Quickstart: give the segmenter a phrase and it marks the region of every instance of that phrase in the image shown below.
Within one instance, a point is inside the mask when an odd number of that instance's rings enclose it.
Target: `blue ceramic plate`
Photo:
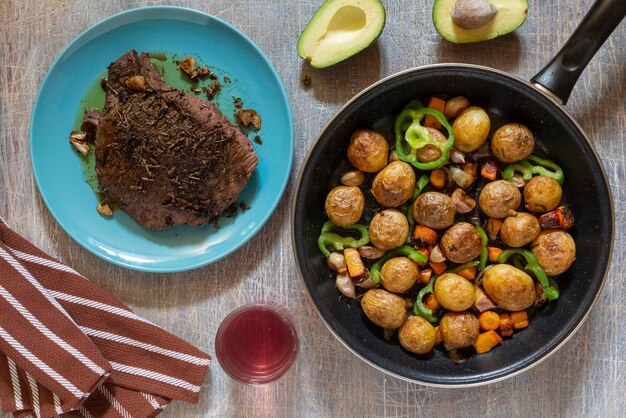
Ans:
[[[171,272],[192,269],[211,263],[231,253],[255,235],[275,209],[285,189],[291,170],[294,149],[292,117],[287,96],[279,77],[266,57],[246,36],[225,22],[201,12],[177,7],[146,7],[117,14],[93,26],[73,41],[53,64],[42,84],[34,106],[30,129],[31,157],[35,178],[42,196],[51,213],[70,236],[89,251],[115,264],[142,271]],[[255,173],[237,201],[246,203],[251,208],[232,217],[220,219],[218,228],[208,225],[201,227],[182,226],[156,232],[144,229],[122,211],[115,211],[113,218],[105,219],[96,212],[97,197],[83,178],[81,160],[69,145],[68,139],[86,91],[104,72],[109,64],[132,48],[141,51],[159,51],[199,57],[221,77],[226,74],[233,81],[225,84],[218,105],[228,117],[232,115],[232,96],[241,96],[246,107],[256,109],[261,115],[263,124],[260,133],[263,144],[252,144],[259,156],[259,163]],[[227,102],[229,109],[221,108]]]

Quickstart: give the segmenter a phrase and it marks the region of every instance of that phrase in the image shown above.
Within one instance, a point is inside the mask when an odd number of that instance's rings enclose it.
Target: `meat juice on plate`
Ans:
[[[235,379],[248,384],[261,384],[268,383],[277,379],[287,372],[296,356],[298,345],[296,332],[289,316],[283,308],[272,305],[255,304],[237,309],[227,316],[218,329],[215,345],[217,358],[224,371]]]

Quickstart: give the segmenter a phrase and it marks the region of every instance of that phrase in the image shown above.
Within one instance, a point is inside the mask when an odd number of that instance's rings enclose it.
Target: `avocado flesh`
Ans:
[[[327,0],[318,10],[311,19],[300,36],[297,49],[299,56],[310,62],[311,66],[318,68],[322,68],[330,66],[348,58],[363,50],[378,38],[384,28],[385,20],[385,9],[380,0]]]
[[[452,19],[452,13],[456,0],[435,0],[433,7],[433,22],[436,30],[444,39],[456,43],[466,43],[483,41],[491,39],[507,34],[516,30],[525,22],[528,6],[527,0],[489,0],[498,11],[494,18],[486,24],[480,27],[473,29],[465,29],[455,24]]]

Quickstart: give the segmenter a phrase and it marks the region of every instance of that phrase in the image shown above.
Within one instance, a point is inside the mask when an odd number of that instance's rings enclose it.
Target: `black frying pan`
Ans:
[[[349,101],[326,125],[312,147],[301,171],[293,207],[293,245],[298,265],[311,298],[321,317],[333,334],[358,356],[372,365],[398,377],[425,384],[446,386],[483,384],[514,375],[538,363],[563,345],[581,325],[601,291],[611,255],[614,236],[614,220],[611,193],[599,158],[580,127],[562,107],[584,67],[626,14],[626,0],[598,0],[577,30],[549,65],[532,79],[536,86],[496,70],[478,66],[454,64],[425,66],[399,73],[374,84]],[[530,326],[487,354],[472,356],[461,364],[455,364],[440,350],[425,356],[414,355],[402,349],[394,336],[391,341],[384,340],[382,330],[367,319],[357,303],[338,301],[338,292],[316,243],[322,224],[326,221],[323,207],[326,195],[350,167],[345,156],[349,137],[358,128],[369,128],[384,133],[389,140],[393,139],[392,126],[394,118],[411,99],[426,97],[433,94],[464,95],[473,103],[507,120],[525,124],[535,133],[540,150],[558,163],[567,175],[563,193],[575,213],[577,225],[571,231],[577,246],[577,259],[569,271],[557,279],[562,295],[557,301],[544,305],[532,314]]]

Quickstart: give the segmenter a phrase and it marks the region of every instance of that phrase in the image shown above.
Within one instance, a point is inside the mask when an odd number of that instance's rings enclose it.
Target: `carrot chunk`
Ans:
[[[502,249],[495,247],[488,247],[488,258],[489,262],[495,263],[498,262],[498,259],[500,255],[503,251]]]
[[[438,111],[444,114],[445,106],[446,101],[436,97],[430,97],[427,103],[427,108],[433,109]],[[434,117],[430,115],[426,115],[423,126],[432,128],[437,129],[441,129],[441,123]]]
[[[477,270],[475,266],[470,266],[456,272],[456,274],[466,279],[467,280],[472,281],[476,278]]]
[[[489,160],[485,162],[481,168],[481,175],[485,178],[492,181],[496,180],[497,176],[498,169],[498,165],[494,160]]]
[[[418,274],[418,279],[417,281],[422,284],[428,284],[432,275],[432,270],[430,269],[426,269],[424,270],[420,270]]]
[[[430,177],[430,183],[434,188],[438,189],[442,189],[446,187],[447,181],[447,176],[446,172],[442,169],[438,168],[439,169],[432,170]]]
[[[434,262],[430,261],[429,264],[435,274],[439,275],[443,274],[446,270],[448,266],[445,262]]]
[[[572,210],[570,208],[565,206],[562,206],[552,211],[547,213],[540,216],[538,220],[542,230],[549,229],[566,229],[572,227],[575,223],[574,215]]]
[[[500,316],[495,312],[491,311],[487,311],[479,314],[477,318],[478,319],[480,328],[486,331],[492,331],[498,329],[500,325]]]
[[[528,313],[525,311],[518,311],[514,312],[511,312],[510,317],[511,315],[511,320],[514,329],[522,329],[527,327],[529,323],[528,320]]]
[[[418,245],[434,246],[439,238],[437,232],[430,228],[417,224],[413,232],[413,236],[414,240],[418,241]]]
[[[344,251],[344,257],[346,261],[348,272],[351,278],[356,279],[364,278],[367,273],[365,266],[357,249],[353,248],[345,248]]]
[[[473,345],[479,355],[480,354],[488,352],[502,341],[501,337],[495,332],[495,331],[491,330],[484,333],[480,334],[476,340]]]
[[[424,300],[424,304],[429,310],[434,311],[438,309],[440,305],[438,301],[433,293],[429,293]]]
[[[501,313],[500,316],[500,324],[499,326],[501,335],[504,336],[508,337],[513,335],[513,325],[512,323],[510,314],[506,313]]]
[[[486,231],[490,240],[495,241],[497,238],[503,223],[503,220],[501,219],[496,218],[488,217],[486,227],[487,231]]]

